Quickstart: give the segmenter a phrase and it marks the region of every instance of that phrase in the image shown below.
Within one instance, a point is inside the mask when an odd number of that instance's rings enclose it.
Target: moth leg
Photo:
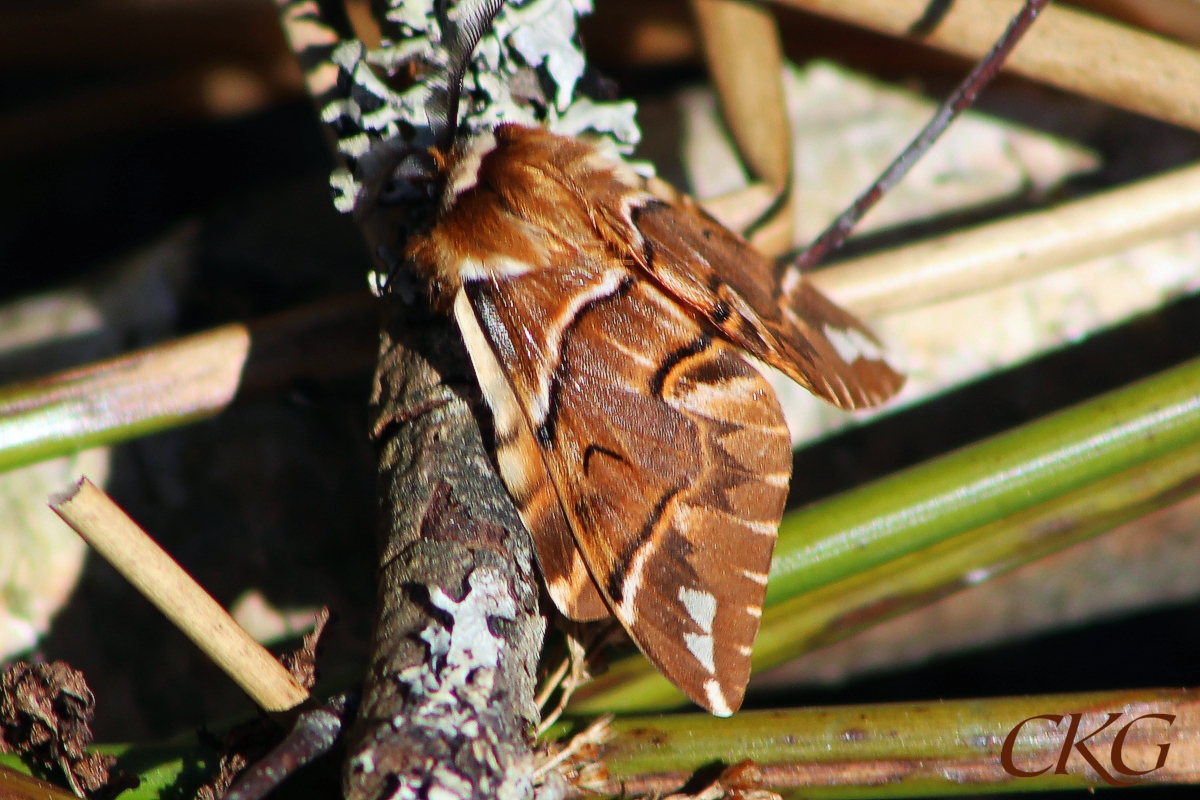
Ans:
[[[601,622],[579,623],[560,618],[556,624],[564,636],[567,653],[561,665],[547,681],[537,702],[543,710],[543,718],[536,730],[535,737],[539,737],[553,726],[565,711],[576,689],[592,679],[589,664],[599,650],[617,637],[625,639],[623,630],[612,618]],[[555,707],[548,714],[545,710],[553,694],[557,690],[559,694]]]
[[[802,272],[811,269],[842,244],[861,219],[894,185],[900,181],[957,117],[973,103],[980,92],[998,73],[1008,56],[1050,0],[1026,0],[1021,10],[1012,20],[1002,36],[937,110],[931,120],[870,187],[793,261],[791,268]]]
[[[222,800],[262,800],[282,782],[302,767],[331,750],[337,741],[347,721],[352,718],[359,700],[357,692],[347,692],[335,696],[319,706],[301,713],[285,739],[264,757],[249,767],[223,796]]]

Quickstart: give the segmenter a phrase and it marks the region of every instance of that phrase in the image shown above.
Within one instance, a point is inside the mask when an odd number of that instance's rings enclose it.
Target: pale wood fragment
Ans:
[[[51,498],[50,505],[69,525],[219,666],[263,709],[270,712],[281,712],[295,707],[308,698],[308,693],[276,659],[233,620],[231,616],[99,488],[85,478],[66,492]]]
[[[845,262],[813,273],[812,280],[839,303],[867,318],[985,290],[1200,226],[1200,166],[1190,166],[1050,209],[1022,215]]]
[[[1074,4],[1136,26],[1191,44],[1200,44],[1200,4],[1193,0],[1074,0]]]
[[[1049,7],[1010,57],[1006,69],[1017,74],[1125,109],[1200,130],[1200,50],[1091,14],[1056,4]],[[1022,0],[958,0],[921,42],[973,60],[983,56],[1022,6]],[[931,5],[927,0],[778,0],[784,4],[891,35],[906,36]]]
[[[726,124],[751,175],[771,188],[772,199],[789,193],[773,212],[769,221],[751,234],[750,241],[764,251],[773,254],[782,253],[790,247],[792,236],[790,190],[792,170],[792,140],[783,87],[783,58],[778,27],[772,10],[759,4],[735,0],[690,0],[711,77],[718,94]]]

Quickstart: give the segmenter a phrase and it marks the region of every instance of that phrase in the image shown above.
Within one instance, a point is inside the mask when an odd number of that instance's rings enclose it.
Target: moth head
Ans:
[[[413,131],[412,135],[379,143],[360,159],[359,167],[364,182],[355,211],[362,218],[379,205],[425,205],[441,196],[457,149],[462,149],[462,143],[457,141],[463,81],[475,47],[490,28],[505,0],[460,0],[451,7],[448,0],[437,0],[435,11],[442,34],[443,63],[429,79],[430,93],[426,106],[429,130]]]
[[[379,240],[378,254],[387,267],[384,278],[376,277],[374,287],[377,294],[390,293],[406,266],[400,259],[384,257],[384,252],[395,253],[403,250],[392,234],[399,231],[400,240],[430,226],[448,197],[453,198],[457,172],[455,168],[469,142],[459,140],[459,119],[464,79],[476,45],[490,29],[505,0],[458,0],[451,6],[450,0],[434,0],[434,10],[441,32],[440,57],[432,75],[425,79],[430,91],[426,105],[427,128],[410,128],[400,136],[378,142],[359,158],[357,166],[362,184],[355,206],[355,217],[369,228],[390,228],[392,232],[368,237]],[[388,215],[378,215],[381,206],[390,207]]]
[[[442,161],[428,148],[396,140],[388,140],[378,144],[360,158],[359,169],[363,179],[363,185],[356,208],[356,216],[363,218],[379,205],[418,204],[437,196]]]

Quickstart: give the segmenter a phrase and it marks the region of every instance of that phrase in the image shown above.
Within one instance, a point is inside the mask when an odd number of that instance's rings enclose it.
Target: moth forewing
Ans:
[[[827,401],[847,410],[880,404],[900,389],[905,378],[886,361],[882,345],[862,323],[827,299],[795,269],[778,266],[685,198],[670,203],[656,197],[632,201],[628,220],[610,216],[615,241],[626,244],[628,255],[680,301],[706,318],[729,341],[776,368]]]
[[[695,319],[655,287],[610,259],[606,270],[627,277],[614,285],[597,266],[539,271],[496,281],[467,282],[458,305],[471,352],[476,334],[510,383],[537,447],[589,571],[613,612],[652,661],[691,698],[717,713],[729,713],[739,705],[749,673],[749,654],[757,630],[767,571],[790,475],[790,439],[778,404],[762,376],[727,343],[706,333]],[[590,300],[561,298],[560,331],[545,333],[547,342],[558,342],[551,374],[539,373],[537,360],[526,358],[508,338],[511,331],[533,331],[536,320],[555,319],[554,311],[539,303],[523,304],[520,297],[550,299],[574,288]],[[547,532],[534,528],[541,558]],[[521,486],[514,480],[509,487],[517,497]],[[505,416],[502,400],[492,413]]]
[[[411,240],[406,254],[435,286],[435,304],[454,313],[495,421],[497,461],[503,478],[532,534],[551,597],[564,615],[592,620],[611,610],[651,661],[690,698],[717,714],[729,714],[741,704],[791,469],[790,438],[778,401],[763,376],[742,357],[741,348],[785,371],[847,408],[878,400],[898,387],[900,378],[878,359],[867,329],[806,285],[782,287],[782,272],[684,200],[647,184],[591,146],[535,128],[502,124],[488,138],[457,147],[444,161],[444,194],[434,225]],[[788,302],[795,295],[806,301],[794,308]]]
[[[539,562],[549,595],[559,610],[570,619],[583,622],[603,619],[611,615],[601,597],[577,547],[557,495],[515,395],[480,328],[465,291],[459,290],[454,303],[454,317],[463,337],[485,400],[493,413],[495,454],[500,473],[524,523],[534,537]]]

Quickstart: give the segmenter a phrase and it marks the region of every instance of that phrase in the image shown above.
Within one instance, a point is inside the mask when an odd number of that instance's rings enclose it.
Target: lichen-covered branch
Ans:
[[[344,789],[347,798],[531,798],[533,762],[528,740],[539,715],[534,701],[535,671],[546,623],[539,612],[532,543],[492,465],[469,401],[475,391],[467,357],[449,321],[413,307],[398,306],[385,325],[372,400],[374,434],[380,445],[380,574],[375,646],[357,719],[348,735]]]
[[[397,260],[411,217],[429,198],[388,194],[400,152],[432,145],[426,106],[446,64],[441,24],[470,14],[478,0],[392,0],[372,5],[383,39],[375,50],[354,38],[336,0],[288,0],[279,4],[282,21],[323,121],[328,125],[341,164],[330,177],[337,209],[355,213],[393,293],[406,301],[392,309],[383,333],[372,401],[375,438],[380,448],[380,574],[374,649],[357,718],[347,735],[348,759],[343,781],[347,798],[531,798],[534,794],[531,737],[539,716],[534,699],[534,676],[546,624],[539,611],[532,541],[496,473],[477,422],[478,391],[457,331],[446,318],[430,317]],[[590,0],[516,0],[505,5],[474,51],[463,81],[459,126],[473,133],[506,121],[540,124],[567,136],[588,132],[627,154],[639,138],[633,103],[599,100],[577,38],[577,18],[590,10]]]
[[[342,164],[331,176],[335,207],[344,212],[355,210],[363,187],[389,144],[428,144],[426,106],[446,55],[439,48],[441,36],[438,15],[442,0],[390,0],[382,7],[373,5],[382,34],[381,47],[372,50],[322,13],[317,3],[289,0],[280,3],[281,17],[291,45],[306,72],[307,83],[323,121],[331,128]],[[590,133],[625,154],[640,140],[635,102],[597,99],[602,82],[589,75],[576,30],[579,16],[591,12],[591,0],[514,0],[505,4],[476,48],[464,79],[459,124],[469,132],[485,131],[504,121],[540,125],[567,136]],[[465,13],[480,0],[449,2],[449,14]]]

